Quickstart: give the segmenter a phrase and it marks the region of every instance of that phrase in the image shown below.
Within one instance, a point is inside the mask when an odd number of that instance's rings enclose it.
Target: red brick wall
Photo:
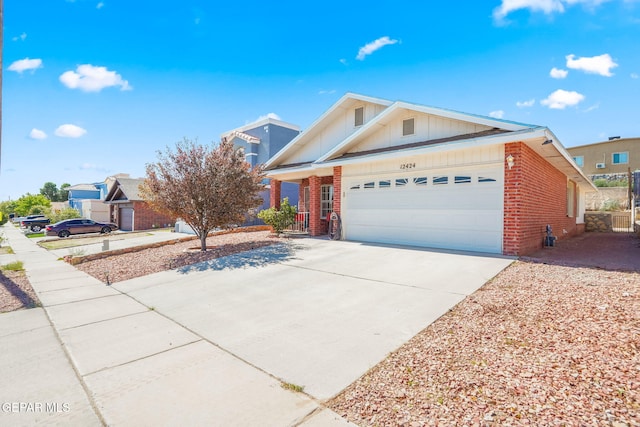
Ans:
[[[514,158],[514,165],[511,171],[505,163],[504,220],[503,253],[507,255],[516,255],[520,256],[529,254],[543,247],[546,225],[551,224],[555,236],[562,239],[564,228],[571,235],[577,234],[576,219],[567,217],[567,177],[525,144],[521,142],[505,144],[505,158],[512,154]]]
[[[157,212],[151,209],[146,202],[137,201],[133,203],[134,207],[134,230],[145,230],[162,227],[175,224],[175,220],[166,215]]]
[[[281,202],[281,181],[274,179],[270,179],[270,207],[273,207],[279,210]]]
[[[321,178],[316,176],[312,176],[309,178],[310,194],[310,200],[309,231],[310,235],[315,236],[323,234],[323,227],[320,209],[321,187]]]
[[[341,183],[342,167],[338,166],[333,168],[333,180],[334,190],[333,211],[340,215],[341,213]]]

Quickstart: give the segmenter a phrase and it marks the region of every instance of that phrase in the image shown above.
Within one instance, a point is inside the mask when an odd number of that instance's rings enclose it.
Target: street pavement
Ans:
[[[180,425],[343,426],[352,425],[325,407],[324,403],[507,266],[513,260],[506,257],[315,239],[290,239],[275,245],[184,268],[157,273],[108,286],[65,263],[9,225],[3,228],[17,259],[23,261],[30,280],[42,303],[42,308],[0,314],[0,379],[0,425],[27,425],[57,423],[63,425]],[[284,388],[286,384],[303,388],[301,393]]]

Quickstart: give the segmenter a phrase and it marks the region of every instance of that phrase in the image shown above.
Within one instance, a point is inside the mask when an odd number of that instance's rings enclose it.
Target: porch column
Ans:
[[[341,188],[341,184],[342,166],[337,166],[333,168],[333,185],[334,189],[333,204],[333,212],[335,212],[339,215],[341,215],[341,197],[342,193]]]
[[[321,177],[316,176],[309,177],[310,196],[309,211],[310,209],[309,218],[309,234],[312,236],[317,236],[323,234],[323,229],[321,215]]]
[[[278,180],[274,179],[270,179],[270,207],[278,209],[280,208],[281,198],[281,186],[282,182]]]

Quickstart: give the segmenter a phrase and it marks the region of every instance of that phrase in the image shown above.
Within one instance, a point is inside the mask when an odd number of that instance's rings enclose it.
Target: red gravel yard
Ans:
[[[135,252],[111,256],[96,260],[84,262],[76,265],[77,268],[106,283],[108,274],[110,283],[120,282],[125,280],[213,259],[277,243],[278,239],[268,231],[257,231],[255,232],[237,232],[224,234],[212,235],[207,238],[207,244],[208,250],[204,252],[200,251],[200,243],[199,239],[147,249]]]
[[[574,240],[561,241],[558,246],[512,265],[475,293],[396,351],[329,403],[329,407],[360,426],[467,426],[522,425],[553,426],[640,426],[640,276],[637,272],[605,270],[607,259],[615,269],[637,270],[640,265],[640,243],[635,236],[589,233]]]

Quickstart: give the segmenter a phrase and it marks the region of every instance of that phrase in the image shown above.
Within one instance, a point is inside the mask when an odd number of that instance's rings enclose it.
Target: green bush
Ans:
[[[621,204],[618,200],[613,199],[605,201],[602,208],[603,211],[618,211],[623,210]]]
[[[273,228],[276,233],[280,234],[285,229],[294,223],[297,211],[296,207],[289,204],[288,198],[284,198],[281,204],[280,209],[276,209],[273,207],[259,212],[257,217]]]
[[[80,218],[81,214],[78,210],[73,208],[68,207],[60,210],[53,210],[48,214],[52,224],[56,223],[63,220],[76,218]]]
[[[612,180],[610,181],[606,179],[598,179],[594,180],[594,185],[601,188],[606,187],[627,187],[628,185],[628,181],[626,180]]]

